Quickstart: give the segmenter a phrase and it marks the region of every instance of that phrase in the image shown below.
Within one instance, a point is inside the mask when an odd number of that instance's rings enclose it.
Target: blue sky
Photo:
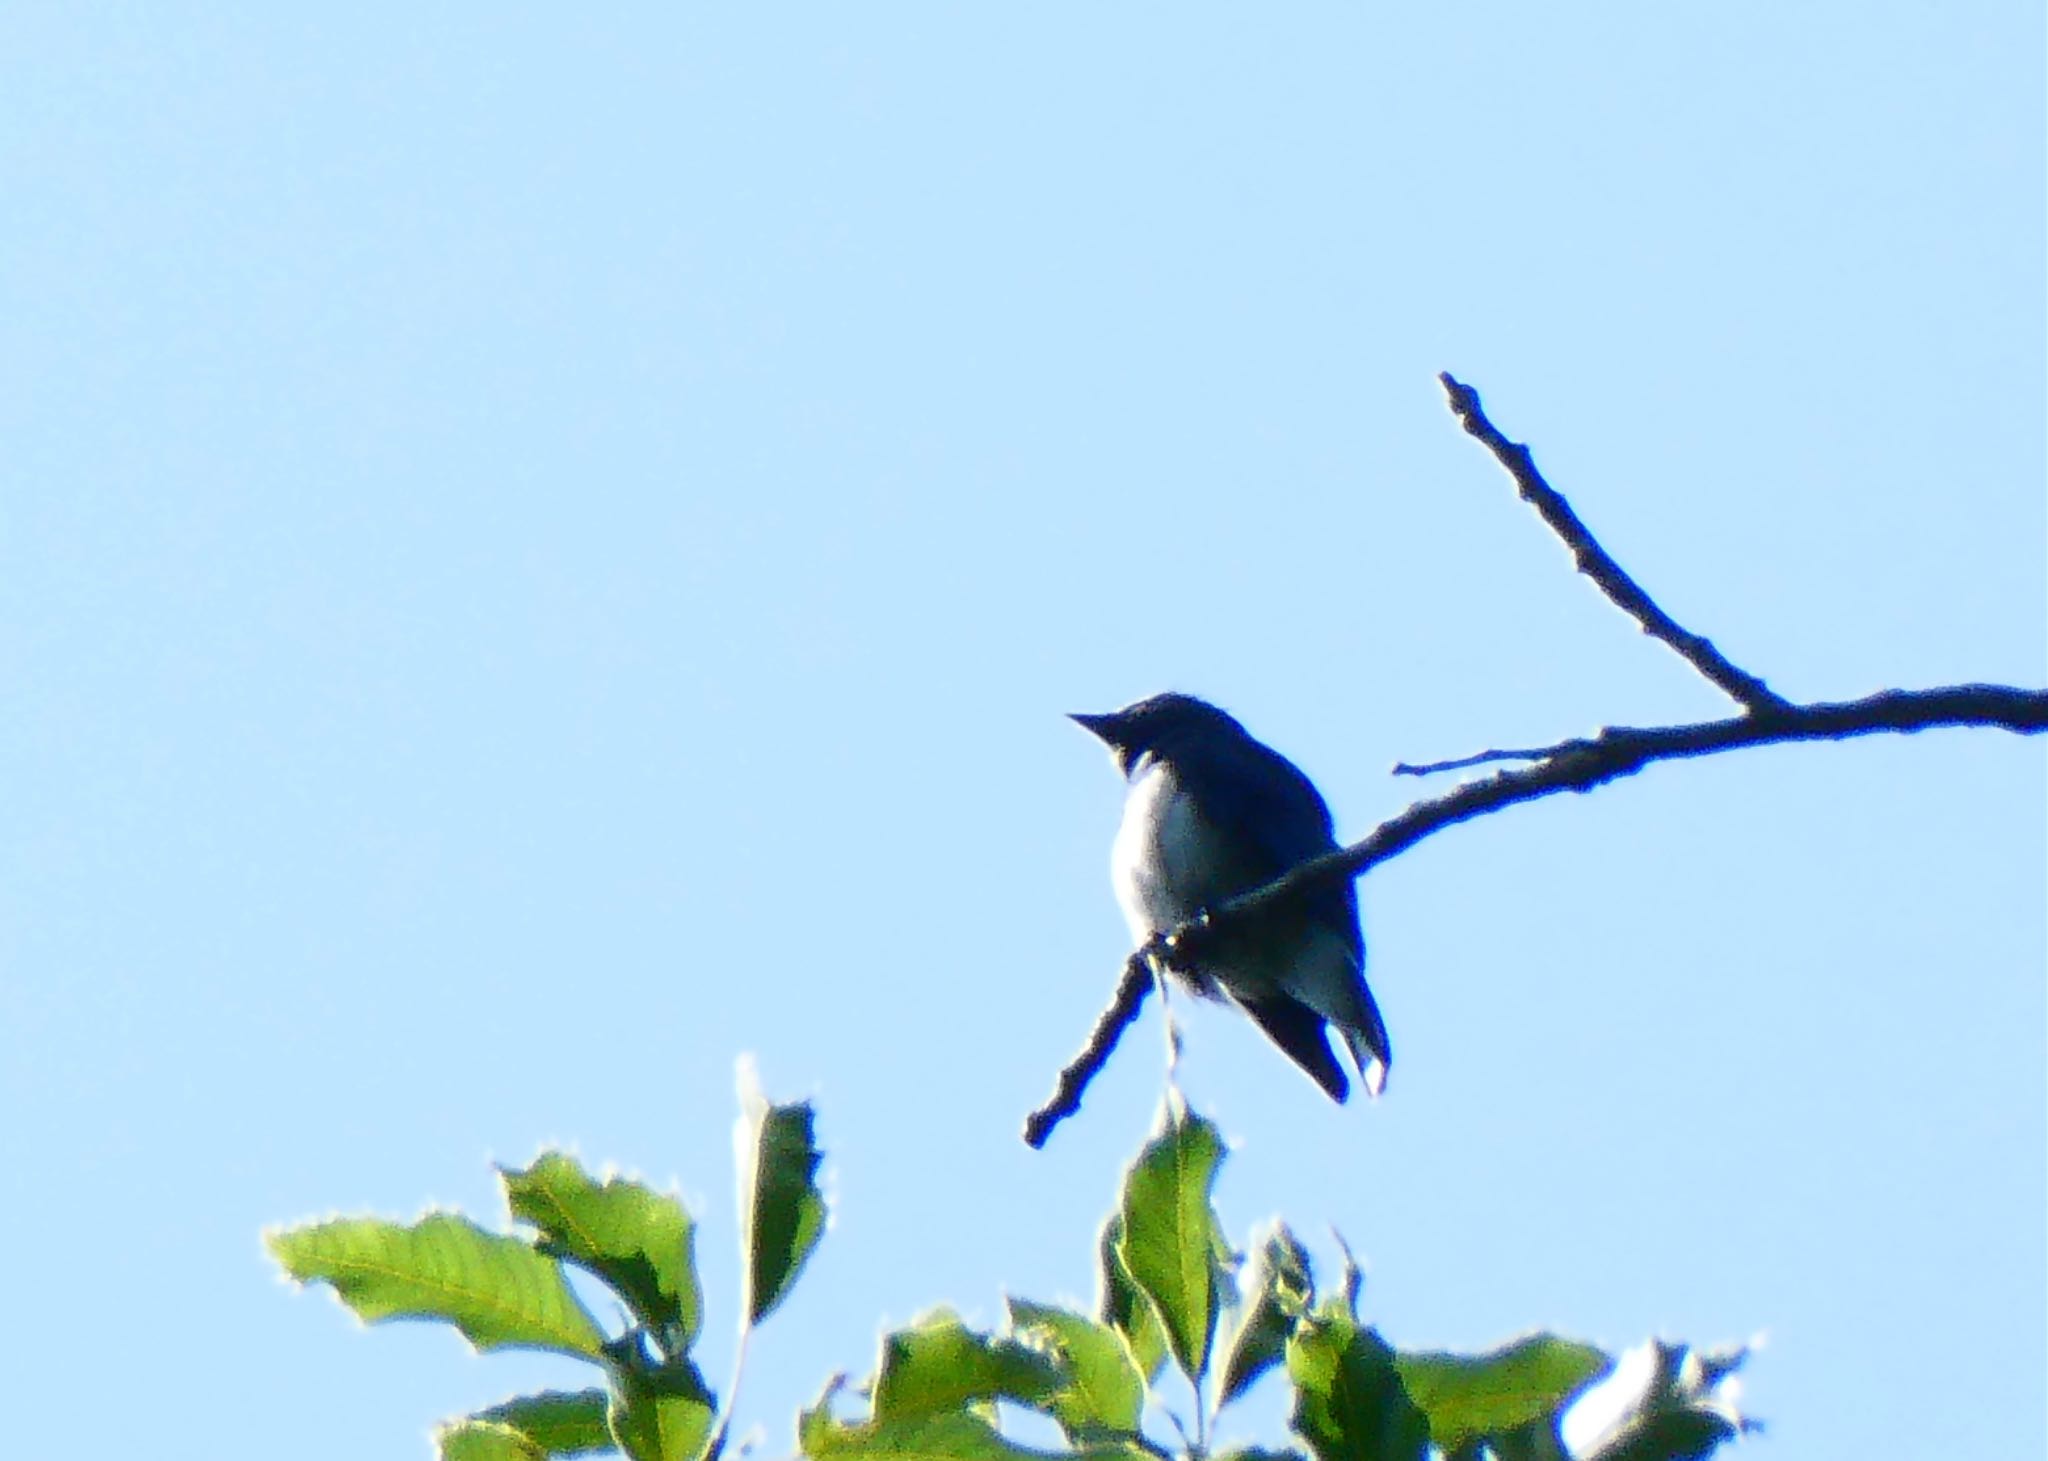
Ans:
[[[1003,1294],[1087,1296],[1091,1235],[1160,1098],[1156,1011],[1043,1154],[1015,1134],[1110,992],[1125,943],[1105,872],[1119,792],[1106,756],[1062,716],[1172,686],[1216,698],[1314,774],[1352,837],[1432,788],[1387,776],[1390,764],[1724,712],[1713,691],[1599,600],[1444,410],[1434,372],[1464,377],[1666,608],[1795,699],[2047,673],[2042,16],[2033,4],[1530,6],[1465,6],[625,8],[594,17],[520,7],[10,6],[0,18],[0,671],[0,1100],[19,1451],[147,1426],[165,1456],[426,1454],[429,1422],[575,1372],[411,1327],[368,1333],[273,1279],[259,1229],[319,1213],[496,1207],[489,1167],[555,1142],[679,1187],[700,1211],[714,1378],[731,1351],[733,1064],[752,1051],[775,1095],[816,1097],[837,1206],[814,1269],[755,1345],[739,1418],[785,1454],[792,1411],[834,1371],[867,1368],[878,1328],[943,1300],[993,1322]],[[1480,1347],[1539,1324],[1605,1343],[1768,1336],[1748,1389],[1771,1456],[2041,1454],[2048,1368],[2047,747],[1994,733],[1945,733],[1716,757],[1446,831],[1363,883],[1373,976],[1398,1052],[1386,1100],[1339,1110],[1223,1010],[1191,1013],[1183,1083],[1238,1144],[1218,1198],[1236,1231],[1281,1211],[1332,1261],[1334,1224],[1368,1266],[1367,1310],[1397,1344]]]

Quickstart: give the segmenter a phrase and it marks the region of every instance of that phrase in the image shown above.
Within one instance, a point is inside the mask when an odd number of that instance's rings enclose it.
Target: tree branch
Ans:
[[[1060,1072],[1052,1098],[1028,1115],[1023,1132],[1024,1141],[1034,1149],[1041,1149],[1055,1127],[1067,1117],[1077,1113],[1086,1087],[1103,1067],[1125,1029],[1137,1018],[1147,993],[1154,982],[1148,966],[1147,952],[1152,944],[1128,956],[1112,1002],[1097,1021],[1082,1052]]]
[[[1970,726],[2033,734],[2048,731],[2048,691],[1975,683],[1919,691],[1887,690],[1856,701],[1794,705],[1727,660],[1709,641],[1678,626],[1601,547],[1563,498],[1541,477],[1526,446],[1508,441],[1485,416],[1476,392],[1446,373],[1439,377],[1465,431],[1485,445],[1516,482],[1519,493],[1573,552],[1574,563],[1608,598],[1745,709],[1737,718],[1677,726],[1605,728],[1593,736],[1528,750],[1490,750],[1455,759],[1393,768],[1396,774],[1421,775],[1503,761],[1526,762],[1413,805],[1358,842],[1299,865],[1282,877],[1216,906],[1187,924],[1151,939],[1126,959],[1114,999],[1092,1029],[1087,1045],[1060,1073],[1052,1099],[1028,1117],[1023,1137],[1034,1148],[1042,1147],[1060,1121],[1077,1112],[1083,1094],[1143,1005],[1154,966],[1196,966],[1222,927],[1341,877],[1357,877],[1446,827],[1507,807],[1568,791],[1585,792],[1659,761],[1683,759],[1761,745]]]
[[[1439,375],[1451,408],[1465,430],[1484,445],[1514,480],[1519,494],[1571,551],[1577,571],[1587,576],[1618,607],[1638,621],[1644,632],[1664,642],[1715,686],[1753,712],[1785,707],[1788,703],[1761,680],[1731,663],[1710,641],[1687,630],[1666,614],[1599,544],[1562,495],[1550,486],[1536,467],[1528,447],[1508,440],[1486,417],[1476,391],[1445,372]]]
[[[1504,808],[1566,792],[1585,792],[1661,761],[1686,759],[1754,746],[1956,727],[1983,727],[2030,735],[2048,731],[2048,691],[1973,684],[1917,691],[1889,690],[1851,702],[1789,705],[1716,721],[1664,727],[1614,727],[1538,750],[1482,753],[1445,766],[1499,759],[1529,760],[1528,767],[1494,773],[1412,806],[1355,843],[1299,865],[1282,877],[1210,909],[1203,917],[1153,939],[1127,959],[1115,1000],[1093,1029],[1088,1044],[1060,1074],[1053,1099],[1028,1117],[1024,1139],[1040,1148],[1060,1121],[1078,1111],[1082,1094],[1138,1012],[1150,982],[1146,960],[1156,956],[1177,963],[1197,963],[1224,924],[1250,917],[1339,877],[1357,877],[1449,826]]]
[[[1341,875],[1358,876],[1440,830],[1479,815],[1564,792],[1585,792],[1661,761],[1685,759],[1753,746],[1971,726],[2035,735],[2048,730],[2048,691],[1989,685],[1964,685],[1917,691],[1889,690],[1856,701],[1795,706],[1704,723],[1648,728],[1617,727],[1547,748],[1528,767],[1496,773],[1410,807],[1361,841],[1297,866],[1283,877],[1212,909],[1210,923],[1247,916]],[[1209,933],[1197,928],[1180,941],[1182,958],[1198,957]]]

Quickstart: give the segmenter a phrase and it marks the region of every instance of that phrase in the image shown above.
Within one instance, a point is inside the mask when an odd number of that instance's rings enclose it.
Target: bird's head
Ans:
[[[1113,712],[1098,714],[1074,714],[1069,717],[1106,743],[1115,755],[1119,768],[1127,774],[1147,752],[1166,753],[1175,742],[1207,736],[1244,737],[1243,727],[1223,710],[1199,698],[1171,691],[1143,699]]]

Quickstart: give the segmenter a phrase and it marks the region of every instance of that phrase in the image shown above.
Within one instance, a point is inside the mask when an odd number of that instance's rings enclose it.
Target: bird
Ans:
[[[1330,812],[1319,790],[1290,760],[1253,737],[1227,711],[1191,695],[1168,691],[1110,712],[1069,716],[1107,745],[1128,785],[1110,871],[1117,900],[1137,944],[1178,928],[1234,896],[1267,884],[1306,860],[1336,849]],[[1329,1029],[1343,1041],[1370,1096],[1381,1094],[1392,1059],[1387,1031],[1364,977],[1364,946],[1354,882],[1344,876],[1234,926],[1218,925],[1216,946],[1175,976],[1194,994],[1235,1004],[1338,1104],[1347,1100],[1350,1084],[1329,1043]]]

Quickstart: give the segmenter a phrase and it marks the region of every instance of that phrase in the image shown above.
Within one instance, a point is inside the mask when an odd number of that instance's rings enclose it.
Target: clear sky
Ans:
[[[869,1367],[878,1328],[943,1300],[993,1322],[1003,1294],[1087,1296],[1092,1234],[1160,1099],[1156,1012],[1043,1154],[1016,1133],[1109,994],[1126,945],[1105,872],[1120,790],[1102,750],[1063,717],[1173,686],[1219,700],[1316,777],[1352,837],[1434,788],[1387,776],[1390,764],[1725,711],[1713,690],[1599,600],[1444,409],[1433,373],[1459,373],[1667,608],[1793,697],[2045,676],[2043,15],[2030,4],[956,6],[59,5],[20,0],[0,13],[0,1138],[13,1452],[90,1453],[145,1428],[164,1457],[425,1455],[428,1423],[576,1370],[469,1353],[437,1329],[360,1330],[325,1298],[294,1299],[260,1253],[263,1225],[335,1211],[496,1210],[490,1167],[556,1142],[682,1188],[700,1212],[714,1379],[731,1352],[733,1063],[752,1051],[773,1094],[817,1098],[837,1215],[810,1275],[756,1344],[739,1420],[786,1453],[792,1411],[834,1371]],[[1368,1266],[1367,1310],[1396,1344],[1482,1346],[1539,1324],[1604,1343],[1768,1337],[1748,1385],[1770,1457],[2042,1455],[2048,1295],[2047,743],[1954,731],[1704,760],[1446,831],[1363,884],[1373,977],[1397,1050],[1387,1098],[1338,1110],[1227,1011],[1193,1013],[1184,1085],[1238,1145],[1218,1198],[1235,1230],[1282,1211],[1330,1262],[1334,1224]]]

